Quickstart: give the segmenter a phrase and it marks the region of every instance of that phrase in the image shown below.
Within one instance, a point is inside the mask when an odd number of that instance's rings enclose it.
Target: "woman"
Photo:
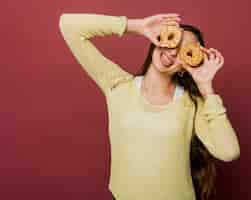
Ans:
[[[181,19],[179,15],[174,13],[153,15],[142,19],[129,19],[125,16],[113,16],[87,13],[81,14],[66,13],[61,15],[59,25],[63,38],[80,65],[99,87],[105,96],[108,108],[109,118],[109,134],[111,146],[111,174],[109,186],[115,200],[121,200],[207,200],[212,196],[214,189],[215,166],[214,159],[229,161],[236,159],[240,156],[240,148],[236,134],[229,120],[221,97],[213,91],[212,81],[217,71],[223,66],[224,58],[218,50],[212,48],[208,49],[204,47],[204,43],[199,30],[192,26],[180,24]],[[126,71],[118,64],[104,56],[93,44],[89,39],[95,36],[105,36],[115,34],[121,38],[125,33],[135,34],[144,36],[150,40],[151,44],[147,58],[144,64],[143,74],[136,76]],[[176,57],[181,46],[193,41],[199,41],[204,55],[204,63],[198,68],[193,68],[182,62]],[[168,49],[159,41],[160,27],[168,24],[183,27],[184,31],[180,45],[174,49]]]

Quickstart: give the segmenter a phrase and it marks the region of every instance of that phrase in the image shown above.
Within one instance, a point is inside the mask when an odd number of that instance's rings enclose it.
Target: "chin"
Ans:
[[[173,75],[178,72],[181,71],[181,66],[178,64],[173,64],[169,66],[166,66],[160,62],[161,63],[158,63],[154,64],[155,68],[157,68],[157,70],[161,72],[166,74]]]
[[[174,66],[170,66],[170,69],[163,72],[164,73],[169,75],[172,76],[181,70],[176,70],[178,69]]]

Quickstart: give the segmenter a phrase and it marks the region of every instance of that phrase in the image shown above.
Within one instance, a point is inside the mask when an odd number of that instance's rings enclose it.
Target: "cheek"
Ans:
[[[159,61],[160,59],[160,51],[156,49],[153,53],[152,56],[152,60],[155,61]]]

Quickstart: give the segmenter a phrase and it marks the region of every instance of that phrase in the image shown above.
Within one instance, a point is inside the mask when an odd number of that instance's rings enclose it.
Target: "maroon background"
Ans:
[[[217,74],[214,83],[214,88],[223,98],[230,119],[240,140],[242,164],[240,160],[228,163],[219,161],[219,173],[217,186],[218,194],[218,199],[250,199],[250,169],[251,164],[249,153],[251,122],[250,118],[251,108],[250,99],[250,42],[251,28],[248,22],[250,5],[248,0],[236,1],[231,0],[219,1],[163,1],[159,0],[151,1],[73,1],[35,1],[28,0],[24,1],[9,1],[1,2],[1,30],[0,89],[1,93],[0,104],[0,200],[18,200],[56,200],[111,199],[111,194],[107,188],[109,179],[110,161],[110,150],[108,136],[108,119],[105,99],[101,92],[95,84],[86,74],[71,54],[59,33],[58,21],[61,13],[66,12],[84,12],[105,14],[118,16],[125,15],[129,18],[139,18],[160,13],[176,12],[181,14],[184,23],[189,23],[199,26],[204,33],[207,46],[219,49],[225,58],[225,65]],[[149,42],[146,38],[127,34],[120,39],[116,36],[107,38],[96,37],[92,40],[97,46],[108,57],[122,65],[125,69],[132,73],[138,72],[147,54]]]

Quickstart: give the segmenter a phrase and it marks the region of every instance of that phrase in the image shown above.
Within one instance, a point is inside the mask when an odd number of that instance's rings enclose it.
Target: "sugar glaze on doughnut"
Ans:
[[[177,47],[180,42],[182,37],[183,29],[175,25],[166,25],[161,28],[160,37],[160,41],[164,44],[166,44],[168,48],[173,48]]]
[[[201,63],[203,60],[203,55],[204,57],[202,50],[201,51],[199,42],[191,42],[182,47],[181,48],[179,52],[178,57],[183,61],[193,67],[198,67]]]

